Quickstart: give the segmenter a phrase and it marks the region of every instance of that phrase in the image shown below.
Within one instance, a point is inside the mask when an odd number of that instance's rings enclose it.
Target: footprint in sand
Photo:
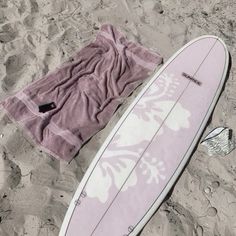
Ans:
[[[30,12],[33,13],[39,12],[39,7],[37,1],[38,0],[30,0],[28,1],[30,5]]]
[[[5,65],[6,73],[5,77],[3,78],[2,87],[5,91],[12,91],[15,87],[17,90],[17,87],[22,87],[21,83],[25,84],[26,81],[31,81],[32,77],[32,75],[36,69],[36,61],[35,63],[36,58],[34,54],[28,51],[22,51],[21,53],[12,55],[9,56],[4,64]]]
[[[60,30],[58,26],[55,22],[51,22],[48,26],[47,30],[48,32],[48,39],[51,40],[55,39],[56,37],[60,32]]]
[[[11,129],[12,132],[8,134],[6,132],[5,135],[5,143],[3,143],[6,148],[7,152],[11,155],[18,157],[21,155],[26,153],[27,151],[27,150],[31,149],[31,145],[30,144],[23,136],[22,132],[19,130],[14,130],[13,126],[15,125],[13,123],[11,128],[9,125],[8,129]]]
[[[61,225],[64,217],[67,210],[67,206],[64,204],[58,201],[50,201],[50,202],[46,207],[43,212],[41,216],[41,219],[45,222],[49,222],[59,226]]]
[[[48,188],[44,187],[36,186],[31,186],[33,187],[28,187],[20,189],[19,189],[13,194],[9,197],[9,200],[15,212],[19,212],[21,214],[28,214],[37,215],[42,214],[43,210],[43,209],[48,203],[50,199],[51,193],[51,192]]]
[[[58,174],[55,169],[53,169],[50,165],[46,164],[42,164],[44,165],[38,166],[33,170],[31,171],[31,175],[30,180],[32,184],[46,186],[52,186],[55,181],[57,180],[58,176]]]
[[[8,24],[3,25],[0,29],[0,42],[2,43],[6,43],[11,41],[15,39],[18,35],[17,30],[15,29],[13,24],[8,23]]]
[[[4,188],[6,186],[11,189],[14,189],[20,183],[21,179],[21,171],[18,165],[13,162],[13,161],[8,159],[7,154],[5,151],[3,151],[1,155],[0,162],[0,190]],[[4,150],[4,149],[5,148],[1,147],[2,150]]]
[[[53,185],[56,188],[67,192],[71,192],[75,191],[76,188],[78,184],[78,182],[74,174],[73,176],[73,173],[67,173],[65,172],[61,174],[55,181]]]
[[[37,56],[40,60],[45,50],[44,49],[44,45],[48,45],[48,39],[46,38],[46,34],[40,31],[30,31],[29,33],[25,35],[24,40],[25,45],[26,43],[26,47],[28,47],[29,51],[33,51],[37,52]]]
[[[8,176],[6,180],[6,184],[12,189],[13,189],[17,186],[18,186],[21,180],[21,170],[18,165],[16,165],[13,161],[9,160],[8,159],[8,163],[9,167],[5,170],[7,170],[11,169],[9,170],[11,171],[9,176]]]
[[[14,74],[14,73],[19,71],[23,69],[24,69],[24,67],[29,61],[30,58],[26,58],[28,57],[23,53],[22,54],[18,54],[14,55],[8,57],[5,63],[6,69],[6,73],[9,75]]]
[[[33,28],[36,24],[37,19],[38,21],[38,15],[32,14],[33,15],[28,15],[24,18],[23,23],[26,27],[31,28]]]

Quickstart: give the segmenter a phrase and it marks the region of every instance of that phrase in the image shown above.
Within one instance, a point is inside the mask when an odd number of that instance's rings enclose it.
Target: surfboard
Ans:
[[[110,134],[100,149],[89,167],[71,201],[60,231],[60,236],[132,236],[137,235],[160,205],[174,184],[190,157],[216,104],[225,81],[229,62],[229,56],[226,46],[222,40],[215,36],[202,36],[188,43],[170,58],[153,76],[127,109]]]

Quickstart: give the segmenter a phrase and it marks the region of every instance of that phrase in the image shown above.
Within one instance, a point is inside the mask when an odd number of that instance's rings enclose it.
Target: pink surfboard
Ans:
[[[202,36],[192,41],[179,50],[174,56],[170,58],[160,70],[154,74],[149,82],[131,104],[110,134],[97,154],[81,182],[70,205],[61,228],[60,236],[134,236],[140,231],[160,205],[175,182],[183,169],[199,139],[216,103],[222,89],[227,73],[229,57],[225,44],[216,36]]]

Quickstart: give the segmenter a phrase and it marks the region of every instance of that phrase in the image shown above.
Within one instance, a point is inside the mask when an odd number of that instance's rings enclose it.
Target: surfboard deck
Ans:
[[[60,236],[132,236],[137,235],[163,201],[183,169],[199,139],[218,99],[225,81],[229,60],[227,48],[222,40],[214,36],[202,36],[188,43],[167,61],[160,70],[158,70],[128,108],[108,137],[92,162],[73,197],[60,231]]]

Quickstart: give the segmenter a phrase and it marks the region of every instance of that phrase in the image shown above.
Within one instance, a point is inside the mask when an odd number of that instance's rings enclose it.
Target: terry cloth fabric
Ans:
[[[148,77],[148,73],[156,68],[158,64],[162,63],[162,59],[160,55],[147,49],[140,45],[128,40],[116,29],[112,25],[106,24],[101,27],[94,41],[83,48],[55,71],[32,83],[20,91],[1,102],[1,104],[11,119],[17,122],[40,147],[43,150],[57,158],[69,161],[74,157],[84,143],[92,136],[106,125],[119,105],[122,103],[122,100],[132,93],[134,89]]]

